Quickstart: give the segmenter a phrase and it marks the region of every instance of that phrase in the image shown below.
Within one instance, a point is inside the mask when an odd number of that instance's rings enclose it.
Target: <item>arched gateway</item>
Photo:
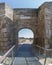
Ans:
[[[24,8],[20,8],[12,9],[11,7],[4,3],[0,3],[0,49],[4,51],[8,50],[12,45],[17,44],[19,44],[17,42],[18,32],[20,29],[27,28],[32,30],[34,34],[34,39],[33,46],[37,45],[41,45],[40,46],[48,48],[51,44],[52,36],[51,37],[52,33],[50,32],[52,32],[51,28],[52,24],[51,25],[52,21],[51,23],[52,19],[52,14],[51,16],[52,12],[52,5],[51,7],[52,3],[48,2],[50,3],[45,3],[37,9],[32,9]]]
[[[33,44],[37,43],[36,42],[35,37],[36,39],[37,33],[36,34],[37,28],[38,23],[37,25],[38,22],[37,19],[38,15],[37,8],[36,10],[32,9],[14,9],[14,21],[16,32],[15,36],[17,37],[17,34],[21,28],[22,29],[27,28],[32,30],[34,34],[34,38],[35,42]]]

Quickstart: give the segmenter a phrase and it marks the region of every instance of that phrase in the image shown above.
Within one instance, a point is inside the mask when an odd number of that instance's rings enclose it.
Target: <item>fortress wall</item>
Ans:
[[[12,19],[7,16],[6,16],[5,12],[6,14],[5,7],[6,6],[3,2],[1,5],[0,3],[0,50],[3,50],[1,51],[6,52],[10,47],[11,49],[11,45],[13,45],[12,40],[13,42],[13,21],[11,20]],[[12,12],[11,14],[13,15]],[[8,12],[8,14],[9,14],[9,13]],[[12,16],[12,18],[13,18],[13,17]],[[10,39],[10,40],[9,41],[9,39]]]

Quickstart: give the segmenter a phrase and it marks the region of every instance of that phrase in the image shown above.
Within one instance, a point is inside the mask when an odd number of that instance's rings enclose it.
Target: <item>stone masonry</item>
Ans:
[[[12,45],[17,44],[18,45],[17,41],[18,43],[18,32],[22,29],[27,28],[32,30],[34,34],[33,47],[35,45],[39,45],[46,48],[52,48],[52,2],[47,2],[43,4],[38,8],[37,9],[33,8],[35,9],[25,8],[16,8],[12,9],[8,4],[4,3],[0,3],[0,50],[4,51],[5,52],[10,48],[11,48]]]

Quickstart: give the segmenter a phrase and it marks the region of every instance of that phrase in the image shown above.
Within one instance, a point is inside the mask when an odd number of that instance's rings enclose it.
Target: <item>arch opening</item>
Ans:
[[[17,57],[32,57],[33,56],[32,51],[32,46],[34,39],[34,34],[32,30],[27,28],[23,28],[25,29],[20,29],[18,32],[18,50],[19,48],[18,52]]]
[[[25,29],[20,29],[18,33],[18,44],[33,44],[34,36],[34,34],[32,30],[27,28],[23,28]]]

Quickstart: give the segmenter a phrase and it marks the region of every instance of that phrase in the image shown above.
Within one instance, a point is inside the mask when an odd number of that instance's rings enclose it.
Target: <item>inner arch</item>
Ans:
[[[26,29],[23,29],[19,30],[18,35],[18,43],[21,44],[32,44],[33,43],[34,35],[33,31],[30,29],[24,28]]]
[[[18,50],[17,57],[33,57],[32,50],[32,45],[34,37],[34,34],[32,30],[31,29],[23,28],[25,29],[20,29],[18,33]]]

